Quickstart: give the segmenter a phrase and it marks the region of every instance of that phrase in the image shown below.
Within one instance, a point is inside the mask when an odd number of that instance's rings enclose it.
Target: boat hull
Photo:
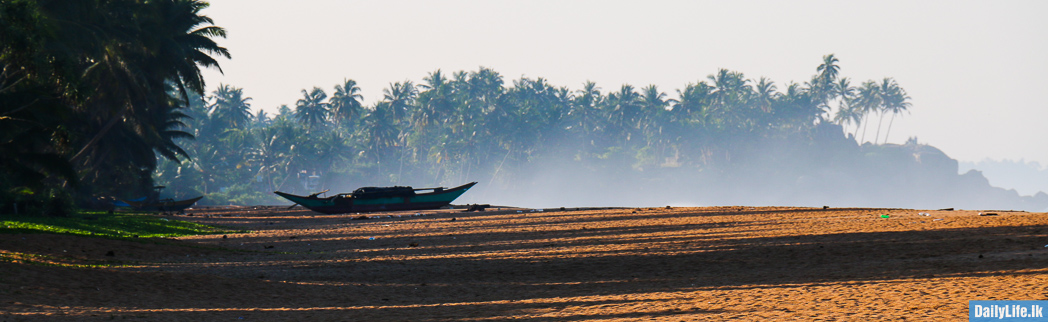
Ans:
[[[131,201],[126,201],[124,202],[137,210],[144,211],[182,211],[192,206],[199,200],[203,198],[203,196],[195,198],[177,201],[157,202],[152,203]]]
[[[317,212],[328,214],[393,211],[436,209],[448,205],[477,183],[473,182],[464,185],[444,190],[405,196],[366,198],[347,196],[336,196],[323,198],[301,196],[275,191],[276,194],[295,203]]]

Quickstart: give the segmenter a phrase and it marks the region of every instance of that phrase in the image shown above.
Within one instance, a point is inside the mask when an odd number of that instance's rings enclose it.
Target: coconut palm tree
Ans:
[[[379,168],[379,174],[382,175],[383,161],[388,159],[390,152],[390,148],[398,145],[399,139],[399,130],[397,129],[390,102],[386,101],[382,101],[377,103],[363,119],[363,129],[366,134],[365,150],[361,153],[370,158]]]
[[[884,116],[891,111],[893,115],[892,122],[894,118],[894,115],[907,110],[910,105],[907,101],[909,98],[904,91],[893,78],[885,77],[877,86],[877,95],[880,104],[879,111],[881,115],[878,124],[877,138],[875,138],[875,144],[879,137],[879,133]],[[887,140],[887,132],[884,140]]]
[[[357,82],[351,79],[345,79],[343,83],[335,86],[335,91],[329,101],[331,111],[330,115],[335,124],[343,127],[354,123],[365,112],[362,103],[363,97],[360,93],[361,89],[357,86]]]
[[[834,117],[833,121],[843,127],[851,125],[856,125],[855,133],[850,134],[854,137],[856,136],[863,117],[863,112],[861,106],[857,105],[852,105],[848,106],[843,106],[838,109]]]
[[[779,95],[777,91],[777,87],[774,82],[765,77],[761,77],[754,86],[755,96],[757,106],[760,110],[766,113],[771,113],[773,104]]]
[[[817,67],[819,83],[827,87],[835,82],[839,73],[840,68],[837,64],[839,61],[834,54],[831,54],[823,56],[823,62]]]
[[[211,19],[198,13],[208,5],[200,1],[184,0],[141,2],[109,1],[53,2],[40,4],[47,12],[44,19],[57,25],[40,27],[45,31],[31,41],[40,41],[44,47],[69,51],[76,59],[68,61],[51,49],[38,52],[37,62],[51,62],[53,70],[37,75],[54,75],[43,84],[54,84],[58,90],[48,92],[60,94],[70,110],[61,114],[66,121],[62,127],[72,140],[65,145],[69,158],[87,182],[82,194],[106,194],[151,186],[150,174],[157,164],[155,157],[176,158],[180,155],[173,140],[182,137],[178,122],[172,122],[171,118],[181,118],[177,109],[191,102],[188,93],[203,95],[204,83],[200,73],[200,67],[219,67],[212,55],[229,57],[228,51],[215,43],[211,38],[224,37],[224,29],[212,25]],[[75,81],[65,73],[78,70]],[[58,41],[47,35],[61,35],[65,40]],[[42,66],[34,63],[29,68]]]
[[[220,84],[218,88],[211,94],[214,101],[208,108],[211,119],[217,121],[219,127],[226,129],[233,128],[244,128],[248,126],[252,117],[250,101],[252,98],[243,96],[243,89],[224,84]]]
[[[750,115],[749,111],[745,110],[748,106],[748,102],[753,93],[752,88],[748,83],[743,74],[739,72],[730,71],[726,69],[721,69],[715,74],[711,74],[706,78],[712,82],[713,88],[709,95],[710,102],[708,107],[712,116],[721,124],[743,124],[749,119]]]
[[[574,97],[571,111],[569,112],[569,116],[572,120],[572,128],[576,130],[576,133],[587,135],[591,134],[597,126],[597,116],[599,113],[599,105],[604,98],[601,92],[601,88],[597,86],[595,82],[591,81],[587,81],[583,84],[583,88],[577,91]]]
[[[641,100],[645,110],[657,110],[659,109],[666,110],[674,100],[672,99],[667,99],[668,95],[663,92],[659,91],[656,85],[650,85],[641,89]]]
[[[855,97],[853,103],[857,113],[861,113],[862,117],[859,124],[862,125],[863,133],[862,137],[859,142],[861,145],[865,140],[865,134],[869,121],[863,121],[867,119],[866,116],[872,113],[878,113],[882,104],[882,100],[879,91],[881,90],[875,81],[870,80],[865,82],[857,88]]]
[[[822,110],[818,117],[820,121],[824,120],[823,115],[831,112],[832,108],[829,104],[837,94],[835,90],[835,84],[840,68],[837,64],[838,60],[834,54],[824,55],[822,63],[817,68],[817,74],[812,77],[811,81],[806,83],[807,90],[810,94],[817,104],[818,108]]]
[[[891,127],[895,117],[899,113],[908,111],[908,108],[912,106],[908,101],[910,98],[894,79],[886,78],[882,84],[882,97],[884,101],[884,111],[892,113],[892,117],[889,123],[889,126],[886,132],[885,142],[887,142]]]
[[[296,119],[300,122],[306,125],[308,129],[312,129],[322,125],[327,118],[329,111],[329,104],[323,101],[327,98],[327,94],[319,87],[315,87],[310,91],[302,89],[303,98],[296,101],[296,105],[294,114]]]
[[[418,95],[418,107],[415,112],[411,116],[411,123],[416,127],[425,127],[437,122],[444,123],[450,118],[453,113],[453,86],[439,69],[422,78],[424,83],[417,86],[425,90]]]
[[[796,129],[802,129],[807,128],[813,125],[815,121],[819,119],[824,111],[819,108],[817,98],[813,97],[812,93],[803,86],[795,83],[789,83],[785,91],[780,98],[780,107],[776,109],[776,115],[781,117],[780,122],[784,125]]]
[[[383,89],[383,98],[389,105],[391,116],[397,123],[406,117],[410,106],[412,106],[418,94],[418,90],[410,80],[392,83],[389,88]]]
[[[701,113],[707,109],[713,88],[709,84],[704,81],[687,84],[683,90],[677,89],[678,98],[676,104],[673,105],[673,113],[677,122],[686,122],[691,121],[696,114]],[[698,119],[700,123],[704,123],[704,116]]]
[[[641,97],[631,84],[623,84],[618,92],[609,93],[604,113],[606,121],[608,120],[610,136],[626,141],[630,141],[640,108]]]
[[[650,141],[661,132],[669,118],[669,107],[676,101],[668,97],[666,93],[659,91],[656,85],[650,85],[641,89],[640,104],[641,108],[638,118],[638,127]]]
[[[218,68],[218,63],[211,55],[230,57],[228,50],[217,45],[212,38],[225,37],[225,29],[213,25],[213,20],[198,13],[208,7],[207,3],[194,0],[168,0],[143,3],[138,15],[131,18],[136,20],[137,28],[128,30],[126,26],[114,27],[112,47],[105,51],[107,57],[94,58],[95,63],[88,67],[85,73],[85,79],[109,84],[109,88],[103,89],[108,95],[95,95],[96,99],[109,101],[97,105],[110,106],[105,109],[91,109],[90,113],[108,120],[71,159],[75,160],[89,150],[120,121],[133,122],[139,118],[133,116],[148,114],[142,111],[149,108],[163,108],[166,89],[169,83],[177,87],[184,100],[188,100],[187,90],[202,94],[204,89],[204,81],[199,67]],[[129,101],[123,104],[111,102],[122,98]],[[115,12],[125,12],[123,8],[109,8]],[[131,117],[124,117],[131,112]]]
[[[259,109],[257,113],[253,115],[251,119],[251,123],[253,128],[264,128],[270,125],[273,120],[265,110]]]
[[[846,77],[842,77],[833,85],[834,95],[840,99],[837,112],[833,121],[842,126],[850,124],[858,125],[862,118],[861,109],[857,109],[852,106],[853,100],[857,90],[850,85],[850,79]]]

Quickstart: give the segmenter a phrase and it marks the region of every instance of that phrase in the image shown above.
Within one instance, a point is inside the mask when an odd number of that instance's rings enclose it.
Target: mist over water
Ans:
[[[1048,207],[1048,196],[1041,192],[1019,195],[1016,191],[993,187],[978,170],[958,174],[958,162],[934,147],[919,144],[897,145],[859,145],[839,132],[839,127],[828,124],[813,145],[781,140],[767,140],[756,145],[755,153],[738,155],[731,164],[716,168],[701,169],[696,167],[659,167],[651,169],[595,169],[571,160],[547,160],[527,164],[516,179],[502,181],[482,178],[479,185],[459,199],[456,203],[480,203],[537,208],[576,207],[728,206],[735,205],[753,206],[852,207],[936,209],[1004,209],[1043,211]]]
[[[860,146],[836,124],[819,124],[812,132],[789,137],[771,137],[745,142],[718,142],[722,146],[737,146],[728,156],[711,157],[712,162],[681,164],[669,156],[658,162],[641,164],[630,154],[615,154],[588,162],[581,161],[576,151],[577,142],[568,142],[534,154],[526,162],[514,162],[510,157],[494,158],[490,162],[467,167],[456,164],[443,165],[449,168],[469,169],[458,175],[440,177],[419,174],[429,173],[408,163],[393,162],[384,166],[385,174],[353,180],[327,175],[315,191],[330,190],[327,195],[351,191],[362,186],[407,185],[418,188],[442,186],[451,187],[474,181],[479,183],[453,203],[458,204],[485,204],[533,208],[586,207],[739,206],[857,207],[935,209],[945,208],[1044,211],[1048,208],[1048,195],[1042,192],[1020,195],[1017,191],[995,187],[978,171],[959,172],[958,162],[936,148],[913,141],[904,145],[889,144]],[[285,190],[312,191],[304,187],[285,187]]]

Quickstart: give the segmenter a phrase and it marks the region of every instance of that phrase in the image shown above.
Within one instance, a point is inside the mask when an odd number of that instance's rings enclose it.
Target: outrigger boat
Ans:
[[[203,198],[203,196],[184,200],[162,199],[152,202],[146,202],[124,201],[129,205],[137,210],[148,211],[171,211],[180,212],[192,206],[199,200]]]
[[[184,200],[176,200],[168,198],[164,199],[159,199],[159,192],[166,187],[163,186],[155,186],[153,193],[149,196],[127,201],[119,200],[120,203],[113,202],[115,206],[122,206],[125,204],[137,210],[146,211],[173,211],[180,212],[190,207],[204,197],[202,196]]]
[[[367,187],[359,188],[350,193],[343,193],[328,197],[318,197],[326,191],[312,194],[308,196],[300,196],[278,191],[274,193],[297,204],[317,212],[329,214],[364,212],[436,209],[447,205],[460,196],[478,182],[472,182],[453,188],[414,188],[407,186],[381,187]],[[429,192],[416,193],[428,190]]]

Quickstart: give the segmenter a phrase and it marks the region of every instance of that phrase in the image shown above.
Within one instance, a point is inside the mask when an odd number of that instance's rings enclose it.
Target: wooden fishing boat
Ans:
[[[204,196],[183,200],[176,200],[168,198],[160,199],[160,193],[166,186],[155,186],[152,192],[147,196],[127,201],[116,199],[112,204],[117,207],[128,206],[141,211],[174,211],[179,212],[184,210],[195,204],[198,201]]]
[[[184,200],[162,199],[154,201],[124,201],[124,202],[137,210],[146,211],[182,211],[191,206],[199,200],[203,198],[203,196]]]
[[[319,197],[320,193],[315,193],[308,196],[300,196],[278,191],[273,192],[295,203],[317,212],[329,214],[388,211],[436,209],[447,205],[460,196],[478,182],[473,182],[452,188],[416,188],[400,186],[392,187],[365,187],[357,189],[350,193],[343,193],[328,197]],[[428,192],[417,192],[429,190]]]

